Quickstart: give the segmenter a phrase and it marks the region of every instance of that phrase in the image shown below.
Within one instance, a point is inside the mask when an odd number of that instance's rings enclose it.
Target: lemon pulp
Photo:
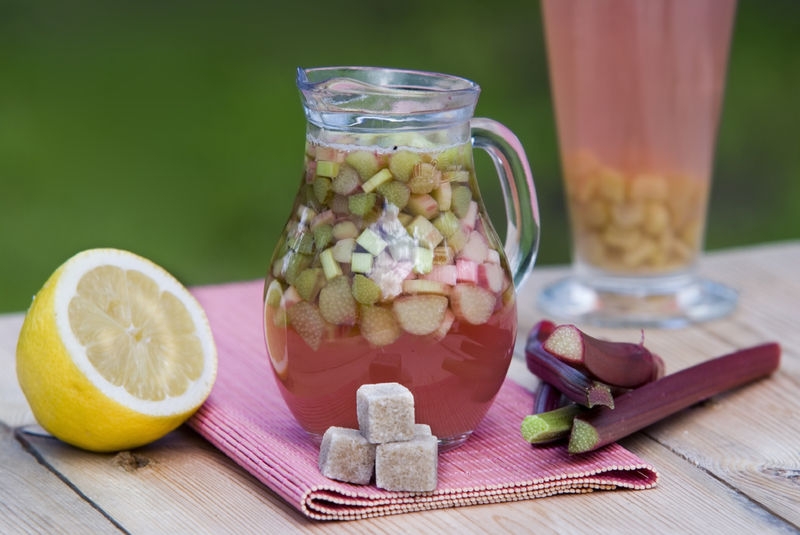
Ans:
[[[22,388],[40,425],[62,440],[85,449],[107,451],[139,446],[159,438],[185,421],[206,399],[216,376],[217,357],[212,334],[202,307],[182,285],[162,268],[132,253],[114,249],[93,249],[74,256],[58,268],[35,297],[23,323],[17,348],[17,374]]]

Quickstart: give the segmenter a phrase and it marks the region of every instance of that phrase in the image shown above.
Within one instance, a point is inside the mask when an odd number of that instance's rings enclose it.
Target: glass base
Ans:
[[[736,291],[722,284],[705,279],[689,278],[683,284],[660,287],[627,283],[615,288],[607,285],[596,287],[588,284],[571,275],[545,288],[538,297],[538,304],[545,313],[561,320],[584,323],[605,327],[643,327],[676,328],[725,316],[735,308],[738,298]]]

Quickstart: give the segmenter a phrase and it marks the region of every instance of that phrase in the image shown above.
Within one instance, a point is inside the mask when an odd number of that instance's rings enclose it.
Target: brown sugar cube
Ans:
[[[377,444],[389,442],[408,440],[414,437],[414,401],[412,393],[405,387],[398,383],[363,384],[357,391],[357,417],[361,433],[370,443]]]
[[[432,435],[431,427],[427,424],[415,423],[414,426],[414,437],[424,436],[428,436]]]
[[[327,429],[323,436],[319,456],[319,468],[322,474],[329,478],[355,484],[368,484],[372,477],[376,452],[376,446],[368,442],[358,430],[334,426]]]
[[[435,490],[437,483],[438,459],[438,441],[436,437],[431,435],[419,435],[407,441],[379,444],[376,449],[375,470],[376,486],[383,489],[393,491],[414,491],[419,492]]]

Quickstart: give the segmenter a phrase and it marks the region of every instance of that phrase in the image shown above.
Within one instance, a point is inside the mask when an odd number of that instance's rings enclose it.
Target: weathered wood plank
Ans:
[[[57,476],[39,463],[29,452],[23,450],[7,426],[0,424],[0,534],[29,533],[68,534],[84,533],[103,534],[120,533],[120,529]]]
[[[781,369],[774,377],[693,407],[624,441],[625,445],[658,468],[662,478],[653,490],[608,492],[409,514],[350,523],[317,523],[308,520],[191,431],[183,428],[136,452],[137,457],[119,457],[82,452],[47,437],[25,435],[23,439],[52,472],[21,447],[7,428],[0,426],[0,533],[33,532],[116,532],[115,522],[131,533],[153,532],[198,533],[237,532],[388,533],[421,531],[435,533],[478,533],[504,531],[631,533],[674,532],[729,533],[742,531],[772,533],[796,532],[800,525],[800,489],[796,483],[800,472],[800,431],[793,423],[800,409],[796,394],[800,385],[800,315],[796,304],[800,298],[800,278],[794,273],[800,261],[800,246],[796,243],[714,253],[703,260],[703,273],[740,289],[742,299],[739,309],[729,318],[674,331],[647,330],[646,343],[665,358],[669,373],[739,347],[771,340],[781,341],[785,349]],[[13,427],[34,421],[15,379],[14,352],[22,314],[0,316],[0,421]],[[534,304],[537,290],[567,271],[549,268],[536,270],[521,293],[518,351],[531,325],[543,317]],[[596,335],[638,340],[637,330],[590,329]],[[517,355],[510,374],[530,386],[535,384]]]
[[[797,305],[800,300],[800,280],[795,267],[800,264],[800,248],[795,244],[777,244],[752,249],[727,251],[710,255],[704,260],[702,273],[739,289],[741,296],[739,307],[731,317],[677,330],[646,329],[645,336],[648,347],[664,357],[668,373],[734,350],[768,341],[778,341],[783,347],[781,367],[771,378],[715,398],[649,428],[644,433],[677,454],[740,491],[755,503],[796,526],[800,526],[800,488],[797,484],[800,473],[800,427],[794,424],[800,405],[796,394],[800,388],[800,316]],[[640,332],[630,329],[600,329],[583,326],[586,330],[597,336],[636,341]],[[535,290],[527,289],[526,295],[534,294],[550,280],[534,281]],[[518,363],[516,374],[524,367]]]
[[[147,466],[125,469],[116,456],[81,452],[52,439],[31,436],[26,439],[51,468],[75,485],[94,503],[131,533],[150,532],[157,527],[159,531],[179,533],[257,532],[366,533],[415,532],[444,533],[456,528],[463,533],[482,533],[536,527],[537,533],[585,532],[592,529],[596,532],[621,533],[685,532],[734,533],[742,525],[762,533],[788,533],[788,526],[774,520],[769,513],[721,481],[681,459],[665,448],[641,436],[627,441],[626,445],[657,466],[662,476],[660,485],[653,490],[601,492],[588,495],[554,497],[520,502],[417,513],[346,523],[323,523],[309,521],[190,431],[182,429],[162,440],[135,452],[140,462],[147,461]]]

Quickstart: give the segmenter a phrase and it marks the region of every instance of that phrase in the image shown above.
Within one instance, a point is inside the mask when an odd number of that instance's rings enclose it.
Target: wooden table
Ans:
[[[708,253],[701,263],[701,273],[739,289],[741,301],[735,313],[725,319],[677,330],[647,330],[646,343],[665,358],[668,373],[731,350],[771,340],[779,341],[784,349],[780,370],[770,378],[693,407],[623,441],[626,446],[659,469],[660,481],[655,489],[643,491],[615,491],[415,513],[351,522],[314,522],[305,518],[186,427],[137,452],[136,457],[87,453],[35,433],[34,420],[16,382],[14,354],[22,313],[0,316],[0,533],[288,533],[302,530],[315,533],[519,533],[526,532],[547,533],[798,533],[800,527],[800,286],[800,241]],[[520,335],[542,316],[533,303],[539,288],[566,273],[565,267],[536,268],[520,292]],[[637,331],[585,328],[594,334],[636,341]],[[519,359],[509,372],[523,384],[532,380]]]

